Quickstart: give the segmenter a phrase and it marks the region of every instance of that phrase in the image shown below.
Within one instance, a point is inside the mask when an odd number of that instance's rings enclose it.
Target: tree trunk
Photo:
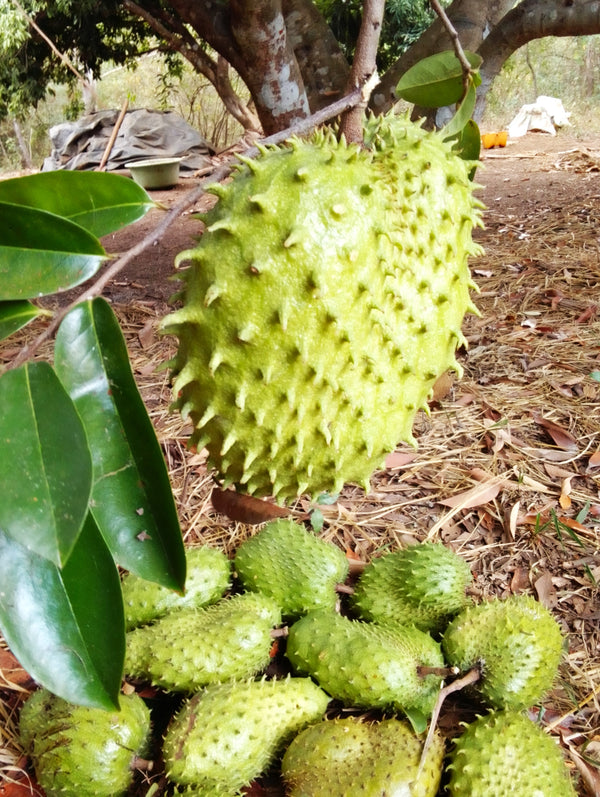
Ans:
[[[482,82],[478,90],[478,99],[474,115],[476,119],[481,118],[485,105],[485,96],[506,60],[513,52],[531,40],[548,36],[573,36],[600,33],[600,0],[523,0],[523,2],[507,14],[482,43],[479,52],[483,59],[481,70]]]
[[[13,128],[19,151],[20,152],[21,162],[24,169],[32,169],[33,165],[29,148],[26,143],[19,120],[15,117],[13,117]]]
[[[170,0],[169,4],[179,18],[191,26],[199,38],[204,40],[236,70],[249,89],[265,133],[270,134],[286,127],[292,122],[324,107],[343,94],[349,73],[349,67],[337,42],[312,0],[231,0],[228,4],[217,0]]]
[[[288,38],[293,50],[301,72],[312,114],[342,97],[348,81],[350,69],[346,59],[334,35],[321,14],[311,0],[283,0],[282,7],[285,19]]]
[[[231,16],[230,24],[233,36],[240,52],[245,55],[245,69],[242,76],[251,93],[265,133],[269,135],[289,126],[310,114],[310,110],[302,76],[288,37],[280,0],[230,0]]]

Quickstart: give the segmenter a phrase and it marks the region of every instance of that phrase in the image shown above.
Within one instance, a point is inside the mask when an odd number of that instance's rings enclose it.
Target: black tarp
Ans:
[[[182,157],[180,168],[182,172],[199,170],[209,165],[212,152],[208,144],[198,132],[176,113],[142,109],[135,109],[125,114],[106,166],[106,171],[113,171],[123,167],[126,162],[151,158]],[[49,132],[52,145],[51,156],[45,159],[42,170],[47,171],[60,169],[79,170],[93,170],[99,166],[119,115],[119,110],[106,110],[84,116],[75,122],[66,122],[52,127]]]

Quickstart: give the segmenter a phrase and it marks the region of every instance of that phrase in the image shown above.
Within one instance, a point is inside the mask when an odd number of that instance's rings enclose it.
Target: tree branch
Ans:
[[[90,287],[86,289],[73,301],[57,312],[49,326],[35,339],[23,348],[11,363],[7,365],[7,370],[13,369],[21,365],[31,357],[45,341],[51,337],[67,314],[81,302],[89,300],[99,296],[108,283],[139,255],[155,244],[168,229],[177,221],[180,216],[200,199],[208,186],[224,180],[231,172],[238,159],[232,157],[229,161],[203,180],[186,194],[151,231],[137,244],[114,261]],[[261,140],[261,144],[266,146],[280,144],[292,136],[305,136],[314,129],[358,104],[366,101],[365,89],[357,88],[339,100],[283,130]],[[245,150],[241,155],[248,158],[258,157],[259,150],[256,145]],[[366,89],[370,90],[368,83]]]
[[[524,0],[520,4],[506,14],[483,42],[478,50],[483,59],[480,71],[482,82],[478,92],[478,100],[474,117],[479,118],[483,111],[485,96],[506,60],[514,51],[533,39],[549,36],[569,36],[588,35],[600,33],[600,1],[572,0],[568,2],[561,0]]]
[[[53,42],[37,24],[34,20],[17,0],[10,0],[13,6],[22,14],[29,24],[46,43],[63,64],[71,71],[82,85],[86,85],[86,78],[73,64],[66,54],[62,53]]]
[[[395,88],[402,75],[424,57],[447,49],[451,44],[448,33],[438,16],[425,32],[387,71],[382,77],[380,83],[371,98],[370,107],[376,113],[382,113],[389,109],[398,99],[395,94]],[[478,51],[486,30],[493,29],[514,5],[514,0],[489,0],[485,2],[473,2],[473,0],[454,0],[446,12],[457,32],[464,48],[473,51]]]
[[[376,57],[381,31],[385,4],[385,0],[365,0],[363,7],[363,15],[353,63],[348,85],[349,90],[365,85],[370,78],[376,75]],[[366,101],[355,106],[348,112],[344,116],[341,123],[341,132],[348,141],[362,143],[363,139],[363,129],[362,118],[366,105]]]

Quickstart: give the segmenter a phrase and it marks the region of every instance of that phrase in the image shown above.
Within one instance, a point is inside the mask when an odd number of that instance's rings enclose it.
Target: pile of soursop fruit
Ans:
[[[558,746],[524,713],[552,687],[564,642],[553,616],[532,598],[524,596],[475,604],[466,597],[472,574],[462,559],[440,544],[423,544],[372,559],[349,592],[337,591],[349,576],[345,554],[293,521],[271,522],[239,547],[232,562],[212,548],[190,549],[184,598],[127,574],[123,582],[127,621],[126,684],[119,713],[71,705],[41,689],[27,699],[20,716],[21,738],[47,797],[99,797],[122,794],[130,788],[137,760],[152,757],[166,777],[163,793],[222,797],[239,794],[257,778],[279,768],[288,797],[432,797],[444,788],[451,797],[564,797],[575,793]],[[348,145],[329,131],[262,151],[256,160],[243,160],[231,182],[212,188],[220,202],[205,216],[206,230],[196,248],[181,254],[182,306],[166,318],[162,329],[180,340],[173,363],[175,406],[194,426],[191,444],[208,449],[208,464],[235,490],[287,502],[304,493],[337,492],[348,481],[363,485],[400,441],[414,442],[411,429],[437,378],[448,369],[461,370],[456,357],[464,314],[473,311],[468,257],[479,251],[471,236],[480,214],[469,176],[474,164],[463,161],[443,139],[402,117],[390,115],[365,121],[364,145]],[[480,716],[447,741],[431,721],[444,682],[474,672],[469,696]],[[136,685],[141,684],[180,698],[157,749],[150,745],[152,716]]]
[[[160,751],[149,747],[151,719],[144,700],[134,690],[122,696],[120,713],[71,705],[42,689],[33,693],[23,706],[20,721],[21,736],[47,797],[108,797],[125,793],[134,779],[135,756],[162,758],[169,785],[163,793],[233,797],[258,778],[278,768],[288,797],[348,797],[352,795],[434,797],[443,787],[451,797],[533,797],[565,797],[576,794],[559,747],[525,712],[543,698],[554,682],[563,651],[563,634],[550,612],[528,595],[475,603],[467,595],[472,576],[466,561],[440,543],[422,543],[372,559],[348,589],[348,558],[339,548],[291,520],[272,521],[240,545],[232,562],[216,548],[189,548],[187,589],[184,597],[129,574],[123,580],[127,625],[126,682],[140,688],[153,683],[159,693],[178,694],[181,698],[163,736]],[[470,671],[477,673],[467,697],[478,717],[447,741],[436,729],[425,748],[425,733],[445,678],[458,678]]]

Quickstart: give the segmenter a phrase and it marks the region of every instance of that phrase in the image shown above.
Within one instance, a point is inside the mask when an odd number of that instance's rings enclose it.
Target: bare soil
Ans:
[[[441,540],[468,560],[475,577],[473,595],[481,598],[528,592],[552,609],[565,634],[567,651],[556,686],[541,705],[532,709],[563,749],[580,795],[600,795],[600,370],[600,136],[580,140],[561,131],[556,137],[532,133],[501,148],[484,151],[478,177],[486,227],[475,233],[486,252],[471,263],[481,293],[475,298],[481,314],[465,319],[464,331],[470,347],[460,353],[464,376],[440,384],[428,415],[421,413],[415,425],[418,451],[401,445],[373,480],[369,494],[348,485],[333,504],[319,508],[325,518],[322,534],[360,561],[416,540]],[[207,208],[213,198],[205,196],[154,245],[133,261],[105,291],[119,315],[129,345],[134,370],[166,456],[186,542],[216,545],[230,554],[253,530],[250,517],[234,520],[216,509],[210,499],[215,483],[206,468],[204,453],[186,450],[189,428],[168,411],[170,392],[167,374],[156,369],[172,355],[173,341],[157,336],[157,326],[177,285],[169,280],[176,254],[193,245],[203,226],[192,214]],[[0,734],[0,780],[5,761],[19,762],[19,748],[11,731],[19,702],[27,688],[17,684],[18,676],[3,669],[0,657],[0,694],[7,719],[5,737]],[[141,221],[103,240],[108,252],[123,253],[152,230],[164,211],[154,209]],[[164,207],[173,207],[198,180],[186,177],[170,191],[150,192]],[[451,736],[466,710],[455,700],[441,718],[441,728]],[[289,509],[300,518],[315,507],[304,497]],[[138,794],[145,794],[150,782],[162,783],[159,771],[140,779]],[[281,793],[276,785],[264,783],[252,795]]]

